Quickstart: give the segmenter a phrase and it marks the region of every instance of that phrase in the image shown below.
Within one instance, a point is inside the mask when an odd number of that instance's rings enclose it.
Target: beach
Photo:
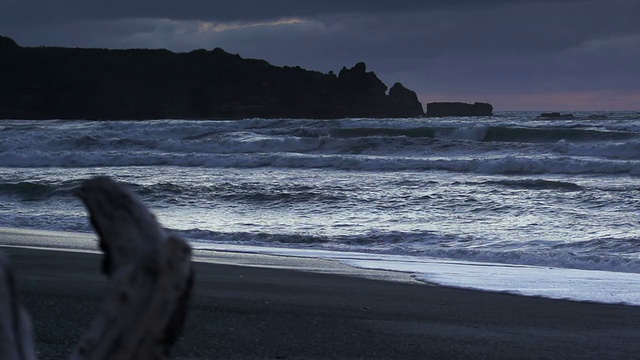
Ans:
[[[376,280],[375,271],[362,270],[362,275],[312,259],[287,259],[265,256],[252,262],[250,255],[240,255],[238,265],[232,265],[234,254],[222,253],[218,264],[213,255],[208,262],[195,262],[196,282],[183,335],[172,351],[172,358],[181,359],[564,359],[635,359],[640,353],[640,307],[574,302],[450,288],[412,282],[406,274],[389,275],[381,272]],[[1,246],[12,260],[23,301],[33,319],[39,359],[58,359],[67,356],[99,308],[107,281],[99,271],[99,254],[43,249]]]

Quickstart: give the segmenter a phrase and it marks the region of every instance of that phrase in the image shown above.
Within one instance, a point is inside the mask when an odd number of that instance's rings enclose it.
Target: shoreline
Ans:
[[[382,280],[422,284],[428,286],[433,284],[428,282],[416,280],[410,272],[395,271],[379,269],[368,269],[355,267],[327,258],[274,254],[262,252],[202,249],[194,248],[192,243],[192,261],[202,263],[268,268],[303,271],[316,273],[335,274]],[[0,248],[21,248],[35,250],[100,254],[97,237],[92,233],[69,232],[63,231],[0,227]]]
[[[237,359],[414,359],[422,358],[467,359],[618,359],[636,357],[640,349],[640,307],[556,300],[401,282],[376,280],[342,274],[322,273],[276,268],[195,262],[196,280],[183,335],[172,352],[175,359],[203,359],[214,358]],[[107,280],[99,272],[99,254],[40,250],[15,247],[2,247],[12,261],[22,298],[32,316],[39,359],[60,358],[68,354],[99,308]]]
[[[343,275],[368,279],[418,284],[424,286],[438,286],[521,296],[584,302],[632,306],[640,307],[640,273],[551,267],[522,264],[511,264],[435,258],[360,252],[347,252],[307,248],[269,247],[235,244],[214,244],[192,240],[191,244],[193,251],[192,261],[216,264],[292,270],[314,273]],[[0,227],[0,246],[19,247],[37,250],[85,252],[99,254],[96,235],[87,233]]]
[[[193,261],[217,264],[304,271],[314,273],[346,275],[361,278],[419,284],[423,286],[440,286],[486,292],[582,302],[635,306],[640,307],[640,273],[591,269],[560,268],[535,265],[499,263],[361,252],[338,251],[309,248],[269,247],[237,244],[215,244],[194,240],[190,242],[193,249]],[[0,246],[13,246],[54,251],[69,251],[99,253],[96,235],[87,233],[0,227]]]

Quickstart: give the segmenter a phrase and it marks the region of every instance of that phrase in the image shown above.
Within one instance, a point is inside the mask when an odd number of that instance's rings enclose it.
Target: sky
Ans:
[[[22,46],[45,46],[123,48],[165,48],[179,52],[220,47],[243,57],[264,59],[274,65],[300,66],[312,70],[337,72],[344,66],[350,67],[363,60],[389,87],[397,81],[416,92],[423,103],[437,101],[490,102],[497,111],[520,110],[547,111],[640,110],[640,0],[445,0],[226,0],[0,0],[0,35],[11,37]]]

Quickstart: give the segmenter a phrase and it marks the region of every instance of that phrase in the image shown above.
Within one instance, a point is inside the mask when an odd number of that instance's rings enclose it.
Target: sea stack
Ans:
[[[419,101],[415,92],[405,87],[400,83],[395,83],[389,91],[389,96],[393,101],[395,108],[393,111],[400,117],[420,117],[424,116],[424,111],[422,105]]]

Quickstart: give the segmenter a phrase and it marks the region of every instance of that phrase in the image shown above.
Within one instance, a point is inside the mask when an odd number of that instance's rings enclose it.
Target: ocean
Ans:
[[[72,192],[85,179],[104,174],[129,186],[151,208],[165,227],[190,241],[194,248],[328,258],[358,267],[412,272],[418,280],[446,285],[542,296],[640,305],[640,112],[578,112],[573,119],[540,119],[537,112],[498,112],[494,117],[311,120],[293,119],[256,119],[225,121],[168,120],[142,121],[36,121],[0,120],[0,227],[92,233],[84,207]]]

